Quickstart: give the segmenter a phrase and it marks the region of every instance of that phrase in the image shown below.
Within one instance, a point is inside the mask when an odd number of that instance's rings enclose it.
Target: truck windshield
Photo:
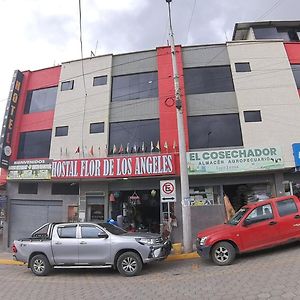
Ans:
[[[126,233],[126,231],[119,227],[112,224],[106,223],[100,223],[99,225],[103,227],[105,229],[111,233],[115,235],[121,235]]]
[[[234,216],[226,223],[232,225],[237,225],[249,209],[247,208],[241,208],[240,210],[236,212]]]

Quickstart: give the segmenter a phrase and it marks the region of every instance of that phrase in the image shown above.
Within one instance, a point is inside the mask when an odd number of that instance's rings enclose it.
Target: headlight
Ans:
[[[206,236],[201,238],[199,243],[201,247],[202,246],[206,244],[205,243],[208,237]]]
[[[141,244],[143,245],[147,245],[152,246],[150,245],[155,245],[155,243],[156,243],[154,238],[136,238],[136,241]]]

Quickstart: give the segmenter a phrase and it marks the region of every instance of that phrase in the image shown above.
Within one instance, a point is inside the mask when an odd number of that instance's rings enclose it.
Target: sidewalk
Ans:
[[[4,252],[0,251],[0,265],[23,265],[23,263],[22,262],[14,261],[13,258],[13,254],[8,252]],[[196,251],[191,253],[181,254],[173,254],[169,255],[166,261],[175,261],[179,260],[192,259],[199,258],[199,256]]]

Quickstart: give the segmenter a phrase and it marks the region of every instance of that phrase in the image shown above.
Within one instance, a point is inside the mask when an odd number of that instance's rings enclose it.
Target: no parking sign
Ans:
[[[160,181],[160,192],[161,202],[176,202],[176,193],[175,180],[162,180],[164,181]]]

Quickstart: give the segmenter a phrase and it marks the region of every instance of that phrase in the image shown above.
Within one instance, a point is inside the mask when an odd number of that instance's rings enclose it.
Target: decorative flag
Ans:
[[[99,153],[99,157],[101,157],[101,147],[99,145],[98,149]]]
[[[108,145],[106,143],[105,150],[105,154],[107,157],[108,153]]]
[[[156,147],[160,152],[160,146],[159,139],[156,145]]]
[[[141,148],[141,152],[145,152],[145,143],[143,141]]]
[[[114,143],[112,153],[115,154],[117,153],[117,148],[115,144]]]
[[[93,146],[92,146],[89,151],[89,154],[92,156],[94,156],[94,153]]]
[[[168,152],[168,145],[167,141],[165,141],[164,146],[164,147]]]
[[[133,152],[135,152],[136,154],[137,150],[137,145],[135,143],[133,147]]]
[[[173,150],[176,150],[177,144],[176,146],[176,141],[174,139],[173,146]]]
[[[65,152],[65,153],[67,157],[68,153],[67,146]]]
[[[80,153],[80,149],[79,145],[76,149],[75,154],[78,153]]]
[[[127,143],[126,150],[127,155],[129,152],[129,143]]]
[[[152,141],[151,140],[150,147],[151,147],[150,151],[152,152],[154,150],[154,146]]]
[[[124,152],[124,149],[122,143],[121,145],[118,152],[120,154]]]
[[[63,151],[62,147],[60,147],[60,156],[62,156],[62,153]]]

